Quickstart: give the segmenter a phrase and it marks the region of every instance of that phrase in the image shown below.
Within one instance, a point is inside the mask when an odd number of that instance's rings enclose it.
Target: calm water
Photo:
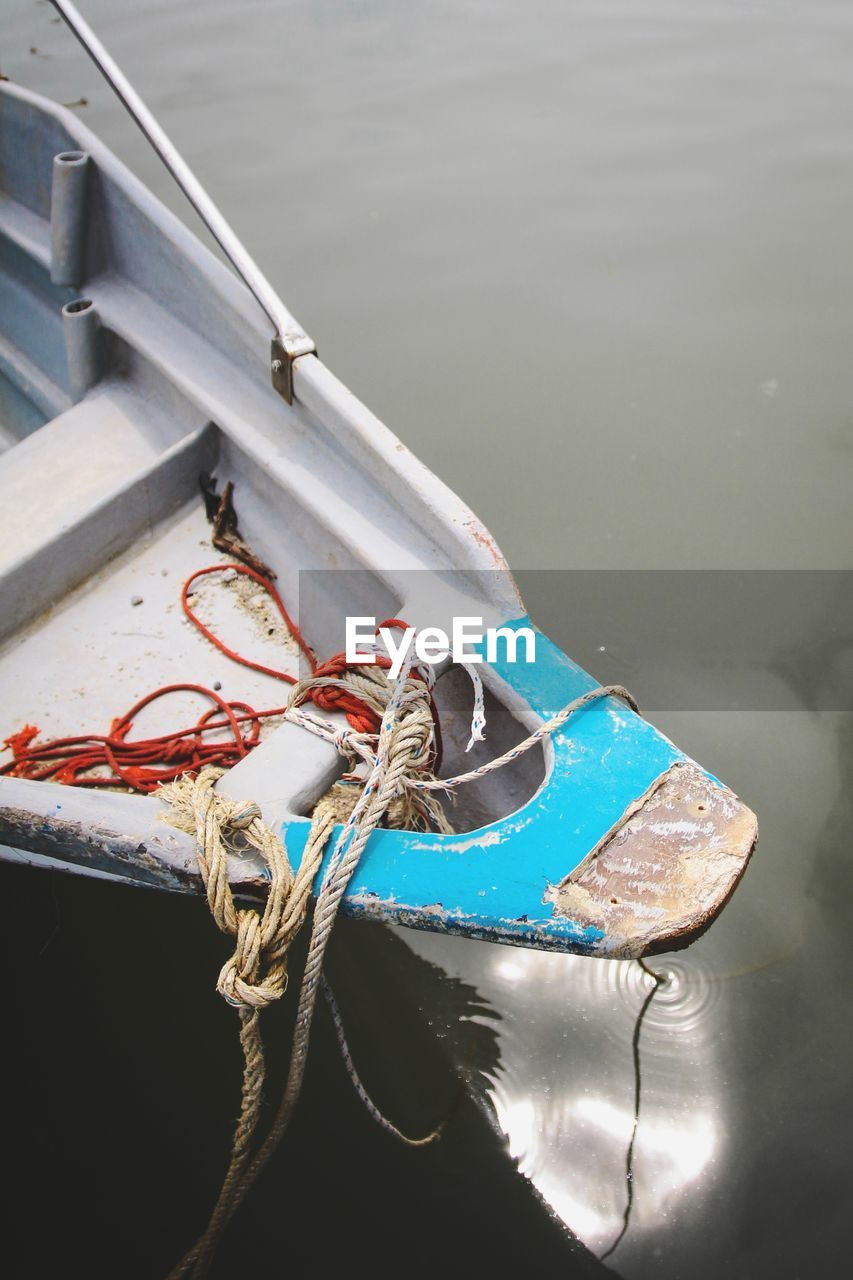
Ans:
[[[85,11],[308,330],[331,367],[481,514],[516,568],[850,568],[853,481],[853,10],[845,2],[637,0],[510,4],[318,0],[211,3],[87,0]],[[851,931],[849,927],[852,716],[810,709],[851,666],[847,636],[828,659],[818,627],[786,665],[759,673],[786,711],[659,711],[655,722],[741,794],[759,814],[762,844],[742,887],[712,932],[687,952],[655,959],[662,986],[639,968],[344,925],[332,965],[366,1079],[401,1123],[424,1129],[453,1102],[452,1069],[462,1066],[472,1085],[438,1149],[400,1150],[359,1110],[325,1027],[318,1030],[305,1105],[289,1142],[222,1249],[218,1275],[303,1275],[320,1248],[326,1273],[360,1255],[378,1275],[560,1268],[565,1276],[617,1273],[628,1280],[830,1276],[851,1269]],[[233,1022],[212,989],[222,950],[201,905],[4,869],[7,1245],[21,1276],[50,1275],[70,1265],[96,1276],[160,1274],[203,1219],[225,1158],[235,1101],[237,1057]],[[83,118],[177,209],[162,172],[45,4],[4,0],[0,70],[22,83],[80,107]],[[529,578],[527,605],[571,652],[571,601],[556,610],[546,576]],[[287,1034],[285,1013],[270,1033],[279,1064]],[[638,660],[631,683],[642,698],[644,667]]]

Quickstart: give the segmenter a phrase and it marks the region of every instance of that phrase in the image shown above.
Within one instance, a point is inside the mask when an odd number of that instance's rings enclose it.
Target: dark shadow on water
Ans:
[[[224,1171],[238,1099],[240,1065],[235,1018],[213,988],[226,948],[200,901],[5,866],[0,867],[3,890],[6,1051],[3,1056],[5,1190],[0,1255],[5,1276],[36,1278],[81,1271],[92,1277],[162,1277],[203,1225]],[[340,1001],[355,1062],[375,1102],[405,1131],[420,1133],[453,1111],[441,1141],[418,1151],[404,1147],[376,1126],[357,1098],[341,1062],[328,1010],[321,1010],[315,1027],[306,1088],[289,1135],[224,1240],[212,1274],[219,1277],[323,1275],[366,1264],[374,1275],[430,1276],[447,1268],[502,1276],[553,1267],[562,1277],[613,1275],[548,1214],[516,1167],[471,1088],[458,1104],[458,1080],[448,1047],[464,1037],[464,1071],[472,1082],[494,1073],[498,1060],[493,1016],[470,985],[446,978],[382,926],[341,920],[332,945],[328,973]],[[294,999],[267,1018],[269,1116],[285,1069]],[[302,955],[294,956],[294,986]]]

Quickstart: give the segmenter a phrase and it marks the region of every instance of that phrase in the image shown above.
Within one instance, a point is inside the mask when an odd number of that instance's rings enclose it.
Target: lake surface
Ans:
[[[580,625],[563,570],[849,570],[853,460],[853,9],[840,1],[630,0],[510,4],[313,0],[86,2],[84,11],[340,377],[481,515],[509,559],[525,576],[528,609],[570,653]],[[331,966],[365,1080],[404,1127],[426,1129],[453,1103],[453,1069],[471,1081],[440,1145],[418,1153],[399,1148],[359,1109],[326,1026],[318,1030],[298,1124],[222,1248],[217,1275],[327,1273],[363,1261],[375,1274],[496,1273],[559,1267],[565,1276],[799,1278],[849,1272],[853,936],[850,926],[853,737],[851,640],[806,617],[785,660],[753,666],[761,698],[720,699],[731,651],[723,631],[717,660],[692,671],[694,698],[648,706],[643,689],[661,687],[650,646],[634,643],[630,616],[613,624],[603,649],[635,655],[628,682],[659,726],[742,795],[759,816],[762,840],[742,887],[713,929],[689,950],[638,966],[538,954],[343,923]],[[213,989],[223,949],[201,904],[5,869],[7,1247],[20,1276],[49,1275],[84,1258],[89,1275],[160,1275],[202,1222],[224,1164],[236,1101],[238,1058],[233,1022]],[[165,174],[46,4],[5,0],[0,71],[69,104],[173,207],[185,213]],[[288,1013],[270,1026],[274,1068],[282,1069]]]

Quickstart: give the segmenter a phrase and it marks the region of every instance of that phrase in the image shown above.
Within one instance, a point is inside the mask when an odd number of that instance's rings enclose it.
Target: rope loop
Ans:
[[[194,778],[186,777],[161,789],[159,794],[171,807],[171,822],[196,836],[199,867],[214,920],[221,931],[235,939],[235,950],[218,975],[217,989],[231,1005],[241,1009],[258,1010],[280,998],[287,986],[286,952],[304,915],[309,887],[300,882],[295,902],[290,901],[296,881],[281,840],[264,824],[259,806],[255,802],[233,801],[217,793],[214,788],[223,771],[216,768],[205,768]],[[245,840],[260,853],[270,876],[270,889],[262,909],[249,905],[237,907],[228,880],[228,856],[239,853]],[[291,908],[288,920],[284,921],[285,907]]]

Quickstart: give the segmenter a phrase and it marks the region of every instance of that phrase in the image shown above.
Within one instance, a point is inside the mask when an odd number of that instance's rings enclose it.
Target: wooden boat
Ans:
[[[474,514],[335,378],[277,297],[257,299],[70,112],[9,82],[0,85],[0,379],[0,495],[7,522],[0,552],[2,736],[18,746],[83,734],[106,735],[114,719],[160,685],[220,687],[230,703],[266,707],[282,702],[281,683],[262,671],[236,665],[189,623],[180,603],[182,583],[204,565],[233,563],[235,511],[241,543],[274,571],[279,592],[319,654],[340,649],[344,616],[403,617],[414,626],[450,626],[451,616],[472,615],[515,631],[530,624],[502,553]],[[756,843],[756,819],[734,795],[616,697],[597,699],[516,762],[458,790],[449,834],[382,829],[374,832],[342,904],[347,912],[427,929],[596,955],[634,956],[688,942],[714,918],[733,891]],[[19,777],[9,750],[0,782],[0,854],[8,859],[171,890],[200,890],[194,839],[162,822],[158,796]],[[447,777],[500,754],[597,682],[540,634],[533,664],[498,659],[481,667],[486,693],[487,737],[466,755],[472,688],[460,668],[448,666],[435,685]],[[312,806],[342,769],[336,749],[292,724],[268,720],[257,744],[231,767],[220,785],[231,796],[256,800],[298,863]],[[259,584],[235,571],[196,581],[193,607],[260,665],[297,671],[298,651]],[[199,718],[199,694],[183,687],[133,716],[122,732],[160,734]],[[249,854],[231,862],[231,884],[244,895],[264,893],[265,869]],[[206,495],[220,522],[217,552],[198,480],[214,474],[234,504]],[[271,374],[269,313],[276,321]]]

